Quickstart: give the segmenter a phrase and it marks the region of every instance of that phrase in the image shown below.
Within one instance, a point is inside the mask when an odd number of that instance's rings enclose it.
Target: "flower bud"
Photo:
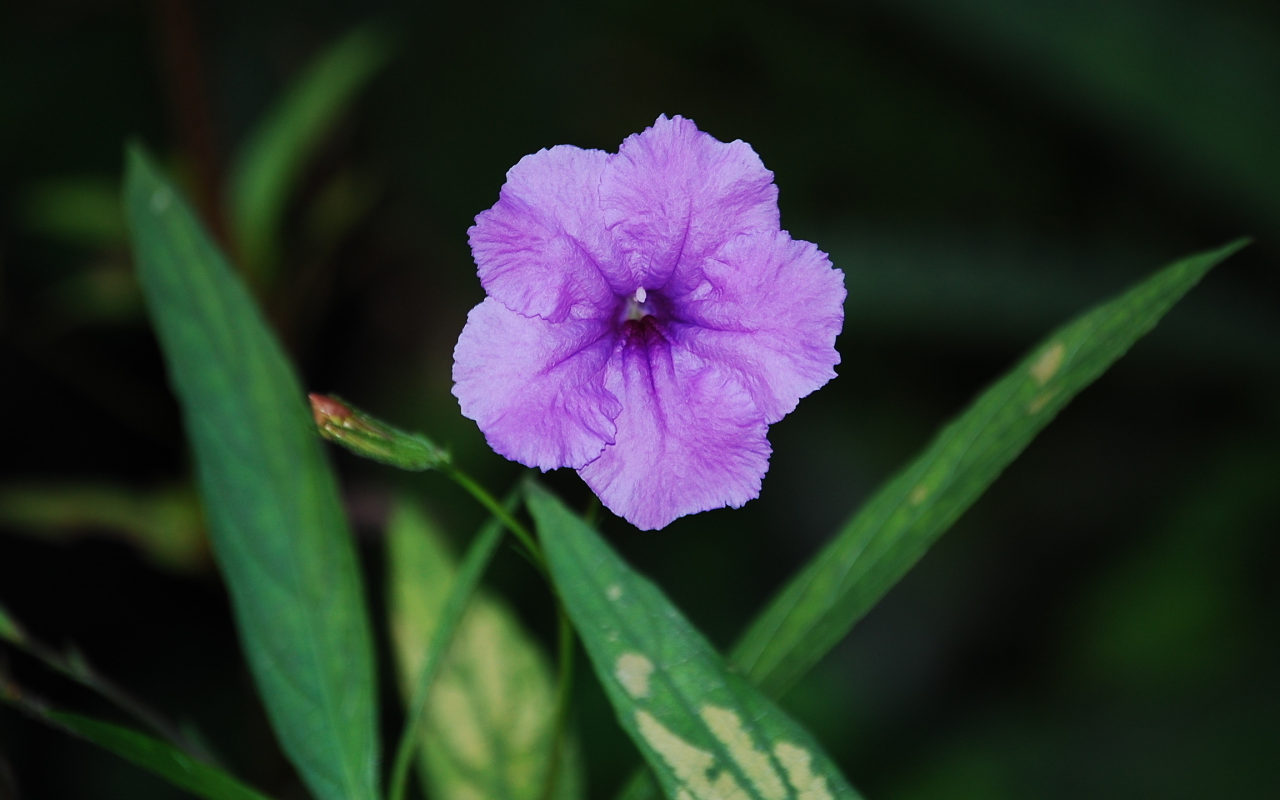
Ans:
[[[404,432],[355,408],[338,398],[314,393],[309,395],[314,420],[321,436],[342,446],[356,455],[409,471],[422,471],[439,468],[450,462],[449,453],[421,435]]]

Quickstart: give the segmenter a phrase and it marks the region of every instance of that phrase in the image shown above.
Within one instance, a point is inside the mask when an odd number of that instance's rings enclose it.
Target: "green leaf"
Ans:
[[[728,670],[718,654],[654,585],[629,568],[593,530],[548,492],[531,483],[526,494],[554,582],[624,729],[630,734],[672,800],[711,800],[716,797],[761,800],[828,800],[859,797],[809,734],[737,674]]]
[[[373,800],[377,797],[375,699],[372,647],[360,572],[335,483],[294,372],[246,290],[177,193],[139,147],[129,151],[125,191],[137,267],[193,450],[212,543],[231,595],[244,649],[282,747],[319,800]]]
[[[967,411],[943,429],[925,452],[878,491],[809,565],[789,583],[750,627],[730,657],[749,679],[772,696],[780,696],[811,668],[921,557],[1075,395],[1097,379],[1213,267],[1246,244],[1240,240],[1214,251],[1194,256],[1167,267],[1119,297],[1097,307],[1053,333],[1021,363],[982,394]]]
[[[199,761],[166,743],[129,729],[74,714],[59,712],[47,712],[47,717],[77,735],[159,776],[197,796],[211,800],[267,800],[266,796],[249,787],[222,771]]]
[[[507,607],[481,592],[469,604],[429,696],[427,726],[419,760],[428,796],[440,800],[468,800],[475,797],[537,800],[543,787],[551,754],[555,714],[555,691],[551,671],[543,654]],[[409,699],[459,573],[438,529],[424,513],[409,502],[399,503],[388,527],[389,616],[403,695]],[[554,798],[565,800],[582,796],[581,765],[570,749],[561,764]]]
[[[277,254],[277,236],[289,196],[307,164],[362,87],[386,64],[393,52],[392,42],[376,26],[368,25],[356,29],[321,55],[255,130],[235,156],[229,180],[229,217],[241,260],[255,280],[269,280]]]

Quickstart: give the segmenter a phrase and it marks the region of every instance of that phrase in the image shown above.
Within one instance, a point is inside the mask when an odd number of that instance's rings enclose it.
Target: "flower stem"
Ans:
[[[500,503],[485,489],[454,465],[450,463],[440,468],[441,472],[453,480],[492,513],[496,519],[516,536],[533,565],[544,577],[548,577],[545,560],[540,547],[533,535],[511,512]]]
[[[425,720],[429,692],[455,630],[478,583],[501,538],[503,526],[519,540],[521,552],[556,592],[541,547],[532,532],[512,514],[522,487],[505,503],[499,503],[492,494],[454,464],[448,453],[422,435],[402,431],[336,397],[314,394],[308,396],[319,434],[360,456],[411,471],[436,470],[448,477],[474,497],[494,518],[476,537],[467,552],[420,671],[405,726],[396,753],[387,794],[388,800],[403,800],[414,751]],[[557,593],[559,671],[550,760],[540,800],[550,800],[558,779],[572,693],[574,649],[574,629]],[[599,510],[599,501],[595,499],[586,516],[590,524]]]
[[[404,431],[363,411],[341,398],[313,393],[308,397],[318,433],[324,438],[347,449],[356,455],[409,471],[437,470],[455,481],[485,507],[518,538],[533,564],[543,575],[547,575],[544,559],[533,535],[486,490],[453,464],[449,453],[421,434]]]
[[[397,748],[387,795],[388,800],[403,800],[414,752],[426,720],[431,687],[448,651],[451,641],[484,572],[502,539],[505,522],[493,519],[482,528],[468,548],[455,579],[430,642],[418,676],[402,734]],[[508,501],[508,505],[514,506],[520,495],[515,493]],[[510,519],[508,509],[495,503],[498,509]]]

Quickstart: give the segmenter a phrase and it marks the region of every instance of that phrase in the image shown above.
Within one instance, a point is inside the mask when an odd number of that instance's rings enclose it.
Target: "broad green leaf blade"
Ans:
[[[619,718],[672,800],[712,800],[717,797],[750,800],[829,800],[859,797],[808,733],[736,673],[728,671],[720,656],[653,584],[630,569],[593,530],[544,489],[530,483],[527,496],[554,582]]]
[[[73,714],[58,712],[47,712],[48,718],[79,736],[157,775],[197,796],[211,800],[268,800],[265,796],[218,769],[198,761],[169,744],[129,729]]]
[[[555,687],[547,660],[508,608],[482,593],[474,597],[454,637],[453,644],[429,695],[429,716],[418,763],[426,781],[427,796],[441,800],[470,800],[478,797],[514,800],[537,800],[543,788],[552,748],[551,736],[555,717]],[[455,562],[436,527],[421,510],[404,501],[394,511],[387,532],[390,623],[403,696],[408,699],[457,574]],[[554,799],[569,800],[582,796],[581,766],[571,746],[559,769]]]
[[[1214,266],[1246,244],[1241,241],[1170,265],[1117,298],[1102,304],[1056,331],[1015,368],[986,391],[961,416],[946,426],[924,453],[873,496],[828,545],[771,603],[750,627],[730,657],[746,676],[769,695],[780,696],[811,668],[901,578],[1076,394],[1097,379]]]
[[[377,797],[375,695],[372,647],[359,568],[334,478],[324,458],[295,374],[245,288],[196,221],[188,207],[140,148],[129,150],[125,195],[139,275],[191,442],[212,543],[232,599],[245,652],[281,745],[319,800],[373,800]]]
[[[277,254],[277,236],[289,196],[307,164],[358,92],[388,62],[393,50],[390,40],[377,28],[371,25],[358,28],[321,55],[249,137],[234,158],[229,181],[229,216],[240,257],[255,280],[269,279]]]

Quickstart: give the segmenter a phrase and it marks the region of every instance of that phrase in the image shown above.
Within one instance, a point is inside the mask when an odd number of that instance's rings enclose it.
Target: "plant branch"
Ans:
[[[145,725],[173,745],[196,759],[212,766],[221,766],[216,757],[197,741],[183,733],[181,729],[148,704],[132,695],[96,670],[82,653],[73,646],[64,654],[32,637],[5,609],[0,608],[0,620],[7,624],[0,627],[0,637],[20,650],[38,660],[54,671],[90,689]],[[15,697],[19,699],[26,696],[19,692]]]

